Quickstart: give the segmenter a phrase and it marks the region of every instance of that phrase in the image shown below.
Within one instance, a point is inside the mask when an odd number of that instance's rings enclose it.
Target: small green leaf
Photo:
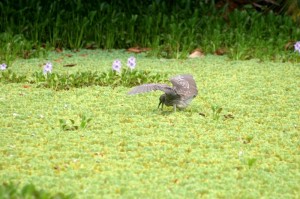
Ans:
[[[252,158],[248,159],[247,163],[250,169],[256,162],[258,160],[255,158]]]
[[[220,114],[222,110],[221,106],[220,108],[218,108],[216,112],[219,114],[219,112]]]
[[[84,121],[82,121],[80,125],[81,128],[85,128],[87,123]]]

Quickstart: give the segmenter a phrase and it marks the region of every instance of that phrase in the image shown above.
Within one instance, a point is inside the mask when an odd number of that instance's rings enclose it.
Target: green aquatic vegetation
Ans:
[[[63,119],[59,119],[60,126],[62,130],[67,131],[72,131],[80,129],[85,129],[90,121],[93,119],[91,118],[87,118],[86,115],[82,115],[81,114],[80,119],[79,125],[77,125],[75,124],[75,120],[73,119],[69,119],[67,120]]]
[[[223,109],[217,105],[211,105],[212,113],[213,120],[219,120],[220,116],[221,113]]]
[[[0,198],[5,199],[17,198],[40,199],[69,199],[74,198],[75,195],[74,194],[66,195],[62,193],[53,194],[45,191],[43,190],[38,190],[33,184],[29,184],[22,187],[16,185],[12,183],[4,183],[0,185]]]
[[[78,72],[71,74],[60,74],[52,72],[35,72],[29,77],[23,75],[19,75],[11,70],[6,70],[0,73],[0,82],[9,83],[28,83],[33,84],[40,88],[50,88],[56,90],[68,90],[72,88],[79,88],[91,86],[108,86],[115,87],[119,86],[130,87],[145,83],[152,82],[164,82],[167,78],[167,74],[153,74],[149,71],[142,71],[126,69],[122,69],[122,74],[112,70],[108,72],[104,72],[100,73],[90,71],[84,72]]]
[[[299,166],[299,145],[300,69],[298,64],[288,63],[262,62],[258,60],[238,61],[231,61],[225,57],[207,56],[202,59],[177,60],[173,59],[151,59],[142,54],[137,55],[138,67],[131,72],[148,70],[153,74],[167,73],[169,77],[178,74],[193,74],[198,87],[199,94],[185,110],[174,113],[171,106],[162,111],[156,109],[160,92],[154,92],[133,97],[126,95],[130,88],[122,86],[111,87],[94,85],[66,90],[45,89],[22,83],[8,83],[0,82],[0,182],[12,182],[19,185],[20,189],[30,183],[34,184],[38,190],[45,190],[50,193],[74,193],[79,198],[261,198],[297,198],[299,194],[300,175]],[[90,51],[89,57],[74,56],[67,61],[78,64],[69,69],[55,63],[51,74],[75,74],[88,71],[96,71],[108,73],[108,65],[112,74],[122,76],[129,54],[118,51]],[[29,76],[37,71],[44,77],[38,60],[17,60],[11,68],[16,74]],[[125,65],[119,73],[113,74],[111,63],[117,58]],[[212,105],[217,105],[222,108],[217,121],[212,116]],[[62,118],[70,128],[77,126],[78,130],[64,130],[58,122]],[[48,59],[54,60],[61,55],[52,53]],[[84,128],[80,127],[82,121],[86,121],[92,119]],[[85,119],[80,118],[85,115]]]
[[[26,82],[26,76],[24,75],[19,75],[11,70],[9,69],[5,69],[0,71],[0,82],[7,83],[19,83]]]
[[[121,74],[115,71],[104,72],[100,73],[88,71],[86,72],[79,72],[72,74],[61,74],[53,73],[45,75],[40,72],[33,73],[33,78],[29,82],[33,84],[37,84],[38,87],[50,88],[56,90],[67,90],[73,88],[79,88],[91,86],[109,86],[114,87],[119,86],[130,87],[144,83],[150,82],[154,82],[165,81],[167,75],[163,74],[153,74],[149,71],[136,71],[138,70],[131,71],[128,69],[124,69]]]

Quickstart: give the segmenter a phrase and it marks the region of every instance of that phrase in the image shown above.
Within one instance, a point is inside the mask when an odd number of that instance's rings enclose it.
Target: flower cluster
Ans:
[[[0,64],[0,70],[6,70],[7,66],[4,62],[3,64]]]
[[[117,59],[117,60],[114,61],[112,67],[113,70],[117,72],[121,72],[121,61]]]
[[[300,41],[296,42],[294,46],[295,50],[296,52],[297,50],[300,54]]]
[[[128,58],[127,62],[127,66],[132,70],[135,68],[136,64],[136,58],[132,56]]]
[[[122,65],[120,60],[118,59],[114,61],[112,65],[112,70],[113,70],[119,73],[121,72]],[[135,68],[136,64],[136,58],[132,56],[128,58],[127,62],[127,66],[132,70]]]
[[[53,66],[51,62],[49,62],[45,64],[43,68],[43,71],[44,75],[45,75],[52,72],[52,70]]]

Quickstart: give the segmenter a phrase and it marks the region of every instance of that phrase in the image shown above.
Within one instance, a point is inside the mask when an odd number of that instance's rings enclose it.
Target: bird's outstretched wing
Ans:
[[[164,92],[168,94],[176,94],[176,93],[169,85],[163,84],[159,84],[154,83],[150,84],[145,84],[131,88],[133,89],[129,91],[128,94],[131,95],[142,93],[153,91],[159,90]]]
[[[198,92],[198,91],[195,80],[194,79],[192,75],[186,74],[182,74],[184,75],[179,75],[171,78],[170,80],[173,85],[173,89],[175,90],[177,94],[181,96],[185,99],[188,99],[197,96]]]

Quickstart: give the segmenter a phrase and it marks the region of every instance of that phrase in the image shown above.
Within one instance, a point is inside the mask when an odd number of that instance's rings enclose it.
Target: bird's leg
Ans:
[[[164,104],[160,101],[158,106],[158,110],[161,105],[161,110],[163,110],[163,106]]]
[[[176,112],[176,104],[173,104],[174,112]]]

